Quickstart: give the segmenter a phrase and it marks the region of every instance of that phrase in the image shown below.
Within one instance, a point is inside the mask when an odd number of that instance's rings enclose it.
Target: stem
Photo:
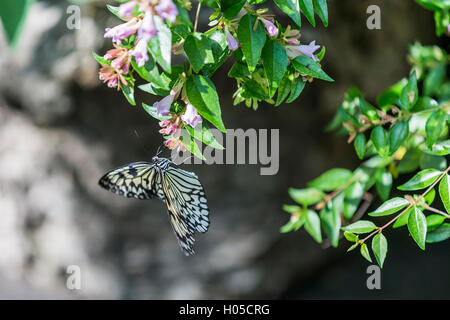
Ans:
[[[440,210],[436,209],[432,207],[426,206],[425,209],[436,213],[441,215],[445,216],[445,217],[450,219],[450,215]]]
[[[202,3],[199,0],[199,3],[197,9],[195,21],[194,28],[194,32],[198,31],[197,30],[199,18]]]
[[[360,244],[362,244],[376,234],[381,232],[386,228],[392,224],[406,212],[412,207],[416,205],[419,202],[435,187],[437,183],[439,183],[442,178],[450,171],[450,167],[448,167],[434,183],[418,198],[412,202],[411,202],[409,206],[405,209],[393,219],[387,223],[383,226],[377,229],[370,234],[365,238],[359,241]]]
[[[315,209],[316,210],[320,210],[324,208],[326,204],[338,195],[349,186],[353,183],[358,181],[358,179],[354,179],[354,178],[346,182],[343,186],[329,194],[325,196],[324,200],[316,204]]]

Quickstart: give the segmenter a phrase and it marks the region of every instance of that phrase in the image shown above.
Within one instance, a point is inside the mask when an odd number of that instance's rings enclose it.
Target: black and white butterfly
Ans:
[[[194,235],[195,231],[203,233],[207,231],[209,226],[209,210],[204,189],[195,173],[172,167],[172,162],[168,159],[156,156],[152,158],[152,162],[137,162],[125,165],[107,173],[99,180],[99,185],[104,188],[114,193],[131,198],[144,199],[158,198],[166,203],[171,224],[180,246],[185,255],[191,255],[195,253],[193,248],[195,240]]]

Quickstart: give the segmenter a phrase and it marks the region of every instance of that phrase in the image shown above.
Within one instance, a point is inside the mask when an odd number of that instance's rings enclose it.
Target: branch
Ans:
[[[195,21],[194,28],[194,34],[197,30],[198,24],[200,12],[201,10],[201,6],[202,4],[199,0],[199,3],[197,9]]]

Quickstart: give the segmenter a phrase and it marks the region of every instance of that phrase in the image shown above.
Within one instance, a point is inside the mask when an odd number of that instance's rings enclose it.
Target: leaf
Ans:
[[[314,9],[322,21],[324,26],[327,27],[328,25],[328,11],[327,4],[326,0],[313,0]]]
[[[423,151],[425,152],[432,155],[444,156],[450,154],[450,140],[446,140],[434,144],[431,149],[432,150],[426,149]]]
[[[198,158],[202,160],[206,160],[206,159],[203,155],[195,139],[189,135],[183,134],[183,132],[182,130],[181,139],[182,143],[189,152],[194,155]],[[189,137],[188,136],[191,138],[189,139],[184,139],[185,137]]]
[[[407,85],[408,81],[407,79],[402,79],[402,80],[393,85],[383,92],[377,99],[377,103],[379,107],[382,107],[394,104],[398,104],[398,102],[397,102],[404,87]]]
[[[429,186],[435,182],[439,177],[442,173],[443,172],[433,169],[425,169],[416,174],[415,176],[405,183],[398,187],[399,190],[406,191],[410,191],[423,189]]]
[[[208,38],[204,37],[200,34],[192,34],[187,37],[183,45],[184,50],[194,71],[197,73],[202,69],[205,64],[212,63],[214,62],[214,58],[213,53],[211,48],[211,44]]]
[[[135,99],[134,96],[134,84],[130,85],[132,86],[127,86],[120,82],[120,86],[121,90],[129,103],[134,106],[136,105]]]
[[[358,158],[362,160],[364,157],[366,149],[366,138],[364,134],[363,133],[359,133],[356,137],[354,143],[355,150],[357,154]]]
[[[114,6],[107,4],[106,5],[107,9],[119,19],[123,21],[127,21],[123,17],[119,15],[119,8],[118,6]]]
[[[302,209],[298,206],[294,205],[283,205],[283,210],[291,214],[294,213],[300,212],[301,210]]]
[[[379,265],[381,269],[382,268],[387,254],[388,249],[388,245],[387,240],[381,232],[374,236],[372,240],[372,250]]]
[[[364,242],[361,246],[360,251],[361,255],[368,261],[372,263],[372,260],[370,256],[369,250],[366,244]]]
[[[450,224],[446,223],[440,226],[436,229],[427,234],[426,238],[426,242],[429,243],[435,243],[444,241],[450,238]]]
[[[286,101],[286,103],[290,103],[297,99],[300,95],[304,88],[306,83],[301,77],[297,77],[292,83],[289,97]]]
[[[409,132],[409,125],[407,121],[400,121],[395,124],[391,130],[389,135],[390,145],[390,154],[392,155],[401,146],[408,136]]]
[[[210,128],[208,124],[204,121],[203,121],[201,126],[197,126],[195,129],[188,125],[187,124],[185,128],[190,135],[203,143],[216,149],[223,150],[224,148],[216,139],[212,132],[211,133]]]
[[[144,66],[140,67],[139,68],[134,58],[132,59],[131,63],[134,69],[143,79],[152,84],[164,90],[169,90],[169,84],[167,80],[161,76],[153,58],[149,56],[149,59]]]
[[[10,45],[14,46],[17,44],[20,34],[21,34],[28,10],[30,6],[35,0],[2,0],[0,3],[0,16],[7,39]]]
[[[364,99],[361,96],[359,99],[359,105],[361,113],[368,117],[371,120],[379,120],[380,118],[377,112],[377,109],[370,104]]]
[[[250,14],[246,14],[246,15],[242,17],[239,23],[237,34],[239,42],[242,46],[242,51],[245,57],[248,66],[250,71],[253,72],[261,56],[263,47],[264,47],[266,40],[266,33],[262,22],[258,22],[255,29],[254,27],[257,20],[256,16]]]
[[[229,51],[227,43],[225,34],[221,31],[218,30],[209,35],[209,38],[214,59],[213,63],[206,64],[203,69],[203,74],[208,77],[210,77],[216,72],[219,67],[223,65],[229,56]],[[247,71],[248,73],[248,69],[246,66]]]
[[[276,90],[280,84],[284,77],[286,73],[289,60],[285,48],[281,44],[273,40],[268,40],[263,49],[262,54],[264,70],[268,80],[269,84],[270,92],[270,96],[274,95]]]
[[[431,96],[436,93],[443,81],[445,80],[447,68],[445,64],[441,64],[431,69],[426,76],[424,82],[424,87],[423,85],[424,92],[422,93],[426,96]]]
[[[345,196],[343,206],[343,214],[345,219],[350,220],[353,216],[358,208],[363,196],[364,192],[364,185],[361,183],[357,181],[358,182],[355,182],[349,187],[345,190]]]
[[[446,174],[442,179],[439,184],[439,194],[442,202],[448,214],[449,213],[450,215],[450,179],[448,174]]]
[[[437,111],[433,112],[426,122],[426,139],[427,145],[430,149],[440,137],[446,125],[447,119],[447,113],[441,109]]]
[[[316,78],[331,82],[335,81],[330,77],[323,71],[318,63],[311,58],[306,56],[299,56],[292,60],[292,64],[296,70],[302,74],[303,74]]]
[[[323,228],[325,233],[329,238],[333,247],[337,247],[338,245],[340,233],[341,223],[341,217],[338,211],[334,209],[330,209],[326,207],[320,212],[320,216]]]
[[[391,173],[384,169],[383,170],[379,170],[376,175],[376,189],[378,193],[380,196],[381,200],[386,201],[389,197],[393,182],[393,178]]]
[[[432,214],[426,217],[427,227],[427,232],[429,232],[436,229],[445,221],[446,217],[442,215],[438,214]]]
[[[369,213],[370,216],[377,217],[390,215],[394,213],[399,211],[405,207],[410,204],[408,200],[399,197],[395,197],[395,198],[389,200],[384,203],[378,208],[373,212]]]
[[[94,58],[99,64],[104,65],[110,65],[112,61],[104,59],[104,57],[102,56],[100,56],[94,52],[92,52],[92,54]]]
[[[274,0],[275,4],[285,13],[300,27],[301,25],[301,18],[299,8],[299,0]]]
[[[344,232],[344,236],[348,241],[353,242],[357,242],[359,241],[359,237],[353,233],[349,232],[345,231],[347,232]]]
[[[314,12],[313,1],[311,0],[299,0],[299,6],[301,10],[307,18],[310,23],[314,28],[316,25],[314,17]]]
[[[446,157],[442,156],[431,155],[426,153],[422,153],[422,155],[420,159],[420,168],[423,169],[428,169],[445,170],[447,167],[447,162]]]
[[[411,235],[414,240],[422,250],[425,250],[425,243],[427,231],[427,225],[425,216],[419,208],[415,207],[414,210],[410,214],[408,220],[408,229]]]
[[[321,191],[317,189],[313,188],[301,189],[289,188],[289,194],[293,200],[300,204],[304,206],[307,206],[315,204],[320,201],[325,197],[325,194]]]
[[[384,128],[381,126],[377,126],[372,130],[371,135],[371,140],[375,148],[380,156],[385,157],[389,155],[388,135]]]
[[[407,225],[410,213],[413,211],[414,211],[414,207],[411,207],[398,218],[393,225],[393,227],[394,229]]]
[[[309,183],[308,186],[316,188],[325,191],[329,191],[337,189],[353,177],[353,174],[349,169],[335,168],[324,173],[314,180]]]
[[[340,228],[344,231],[353,232],[351,233],[361,234],[368,233],[378,228],[376,226],[373,222],[366,220],[360,220],[347,226]]]
[[[157,112],[157,108],[152,106],[150,106],[144,103],[142,103],[143,108],[149,115],[158,120],[161,121],[172,118],[170,117],[172,116],[159,116]]]
[[[275,106],[279,106],[288,96],[291,91],[292,85],[292,83],[289,78],[287,74],[286,75],[280,84],[278,91],[277,99],[275,105]]]
[[[305,229],[313,238],[316,242],[321,243],[322,241],[322,236],[321,232],[320,219],[317,213],[311,210],[308,210],[306,217]]]
[[[417,103],[419,97],[418,93],[417,80],[416,74],[417,73],[413,72],[410,77],[409,80],[401,92],[399,102],[402,109],[409,110]]]
[[[211,80],[201,75],[191,75],[186,82],[186,91],[188,99],[202,117],[209,121],[221,131],[226,133],[226,130],[222,120],[219,100],[216,89]]]
[[[149,50],[156,61],[163,69],[169,73],[171,73],[171,65],[172,43],[172,35],[171,31],[158,15],[153,17],[155,26],[158,31],[158,36],[152,37],[151,38],[148,43]]]
[[[221,0],[219,1],[221,10],[224,17],[228,19],[232,19],[236,17],[242,9],[246,2],[246,0]]]

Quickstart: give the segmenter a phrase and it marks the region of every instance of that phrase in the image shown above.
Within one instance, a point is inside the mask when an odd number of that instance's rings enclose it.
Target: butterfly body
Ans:
[[[99,180],[99,185],[104,188],[112,192],[126,197],[144,200],[151,199],[156,197],[164,202],[167,206],[170,221],[181,248],[186,255],[191,255],[195,253],[193,247],[195,240],[193,236],[195,232],[199,232],[203,233],[207,231],[209,226],[209,210],[204,189],[195,173],[190,172],[177,168],[171,166],[172,162],[167,158],[152,157],[152,162],[137,162],[128,164],[107,173]]]

